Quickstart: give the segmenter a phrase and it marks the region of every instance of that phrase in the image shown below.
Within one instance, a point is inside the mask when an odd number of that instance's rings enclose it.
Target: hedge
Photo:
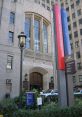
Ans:
[[[12,117],[82,117],[82,106],[79,106],[77,107],[63,108],[64,109],[57,108],[51,109],[53,108],[49,109],[45,109],[32,111],[33,110],[29,111],[25,110],[20,110],[16,111]]]
[[[2,113],[0,113],[4,115],[4,117],[82,117],[82,106],[79,106],[67,108],[57,108],[53,107],[55,108],[50,108],[49,110],[49,108],[38,110],[23,110],[14,108],[13,109],[11,105],[8,105],[7,109],[6,107],[4,108],[3,109]],[[14,105],[13,107],[15,107]]]
[[[18,107],[16,103],[12,100],[3,100],[5,101],[1,101],[0,104],[0,115],[3,114],[4,116],[5,117],[82,117],[82,103],[80,103],[77,105],[75,105],[71,107],[63,108],[59,108],[56,104],[52,102],[52,103],[43,107],[42,108],[41,110],[35,109],[37,110],[27,109],[22,108],[24,109],[18,109]]]

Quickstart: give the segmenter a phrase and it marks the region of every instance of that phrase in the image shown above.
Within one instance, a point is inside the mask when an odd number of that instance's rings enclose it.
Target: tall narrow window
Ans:
[[[79,75],[79,82],[82,82],[82,75]]]
[[[27,18],[25,21],[25,33],[27,38],[26,39],[26,48],[30,48],[30,44],[31,32],[31,18]]]
[[[72,16],[73,20],[75,17],[75,13],[73,13]]]
[[[76,58],[79,59],[80,57],[80,51],[76,52]]]
[[[8,55],[7,58],[7,69],[12,69],[13,61],[13,56]]]
[[[14,36],[14,32],[9,31],[9,36],[8,39],[9,37],[8,41],[10,45],[11,44],[13,43]]]
[[[10,12],[10,24],[14,24],[15,22],[15,13],[14,12]]]
[[[73,26],[74,28],[78,25],[77,24],[76,22],[73,22]]]
[[[82,29],[80,29],[80,35],[82,35]]]
[[[80,16],[81,14],[81,9],[77,10],[77,15]]]
[[[79,20],[79,24],[82,24],[82,18],[80,19]]]
[[[79,41],[77,41],[76,40],[75,45],[76,48],[79,47]]]
[[[77,82],[76,81],[76,77],[74,76],[72,76],[73,80],[73,83]]]
[[[35,19],[34,22],[34,47],[36,51],[40,51],[40,24],[39,20]]]
[[[44,51],[46,53],[48,53],[48,36],[47,25],[45,24],[43,24],[43,39]]]
[[[82,69],[81,62],[77,63],[77,68],[78,70]]]
[[[71,9],[74,9],[74,4],[72,4],[71,7]]]
[[[74,35],[75,38],[78,37],[78,31],[76,31],[75,30]]]

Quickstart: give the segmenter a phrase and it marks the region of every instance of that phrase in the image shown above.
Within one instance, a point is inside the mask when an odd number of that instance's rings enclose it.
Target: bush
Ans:
[[[74,104],[77,105],[82,105],[82,97],[80,98],[76,97],[78,98],[75,98],[75,100]]]
[[[52,102],[52,103],[45,106],[40,110],[36,109],[38,110],[33,110],[29,109],[29,110],[22,109],[18,109],[16,104],[15,104],[13,100],[7,100],[9,99],[5,100],[4,100],[0,102],[0,114],[3,114],[4,116],[5,117],[46,117],[44,116],[51,117],[81,117],[82,115],[82,105],[77,105],[72,107],[66,108],[59,108],[56,104]]]
[[[11,116],[14,117],[46,117],[44,116],[49,117],[81,117],[82,115],[82,106],[78,106],[74,107],[66,108],[60,109],[62,108],[58,108],[52,107],[54,108],[50,107],[52,108],[47,108],[40,110],[29,110],[31,111],[23,110],[17,110],[19,111],[15,112],[15,116]]]
[[[18,109],[17,103],[18,105],[19,103],[19,97],[18,97],[14,99],[7,99],[0,102],[0,114],[3,114],[4,116],[5,117],[46,117],[44,116],[49,117],[81,117],[82,115],[82,105],[81,100],[77,99],[76,100],[76,104],[74,106],[65,108],[59,108],[57,104],[54,102],[50,102],[52,103],[43,106],[41,110],[35,109],[37,110],[32,110],[31,108],[27,110],[27,108],[25,108],[25,97],[26,96],[22,97],[22,104],[24,104],[22,109]]]
[[[18,109],[17,105],[15,104],[13,100],[9,99],[5,99],[7,100],[2,100],[0,103],[0,114],[4,114],[2,115],[7,116],[8,114],[8,117],[11,117],[12,113]]]

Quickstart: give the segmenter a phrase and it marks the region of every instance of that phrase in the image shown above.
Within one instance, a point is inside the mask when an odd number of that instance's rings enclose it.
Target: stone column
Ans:
[[[40,21],[40,52],[43,52],[43,16]]]
[[[52,46],[51,43],[51,37],[52,39],[51,34],[51,24],[49,24],[47,28],[48,36],[48,53],[52,54],[50,53],[52,52],[51,48]]]
[[[30,42],[31,46],[31,49],[34,50],[34,14],[32,14],[31,23],[31,38]]]

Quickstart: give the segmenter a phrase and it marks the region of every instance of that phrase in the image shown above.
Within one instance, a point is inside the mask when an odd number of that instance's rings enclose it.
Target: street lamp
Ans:
[[[20,58],[20,109],[22,106],[22,61],[23,55],[22,57],[23,53],[23,49],[25,48],[26,40],[26,34],[25,36],[24,32],[21,32],[18,36],[19,41],[19,45],[21,53]]]

